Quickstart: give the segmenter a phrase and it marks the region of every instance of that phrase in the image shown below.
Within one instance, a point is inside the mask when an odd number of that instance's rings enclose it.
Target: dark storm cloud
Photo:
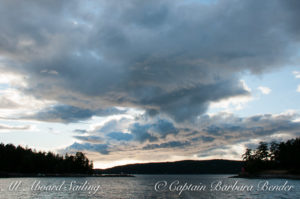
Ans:
[[[127,1],[100,1],[96,2],[76,1],[26,1],[2,0],[0,11],[0,55],[7,61],[6,70],[21,72],[29,77],[27,91],[41,98],[54,99],[63,104],[69,104],[83,108],[83,101],[98,107],[120,106],[146,109],[150,115],[165,114],[179,122],[190,120],[205,112],[210,102],[234,96],[249,94],[238,81],[240,73],[246,71],[260,73],[289,63],[296,54],[299,40],[299,22],[295,19],[299,18],[299,4],[296,0],[286,1],[271,0],[261,1],[256,0],[246,1],[225,0],[209,4],[166,0],[142,1],[133,0]],[[86,111],[70,119],[74,121],[90,117],[93,111]],[[51,74],[42,71],[52,71]]]
[[[174,92],[164,93],[161,91],[153,92],[151,96],[147,96],[146,98],[141,101],[145,106],[150,105],[154,107],[160,107],[159,110],[172,116],[177,122],[189,120],[205,112],[208,106],[208,101],[216,101],[225,98],[237,95],[245,95],[249,94],[242,86],[240,82],[229,80],[221,81],[217,83],[211,84],[200,85],[195,85],[191,88],[186,88],[178,89]],[[230,90],[227,89],[230,88]]]
[[[91,151],[101,153],[101,154],[105,155],[109,154],[108,147],[106,144],[99,144],[83,143],[78,143],[76,142],[74,143],[65,149],[65,151]]]
[[[124,113],[124,111],[121,111],[115,108],[93,110],[79,108],[77,107],[66,105],[54,105],[56,106],[49,107],[40,111],[34,115],[32,116],[27,116],[23,118],[27,119],[34,119],[43,121],[54,122],[63,122],[65,123],[76,122],[89,119],[93,116],[105,116],[117,114]]]
[[[300,6],[300,2],[296,0],[293,0],[289,1],[284,1],[280,2],[282,3],[284,8],[289,10],[290,11],[285,13],[285,17],[289,20],[289,23],[281,24],[287,27],[284,28],[287,28],[289,31],[290,36],[295,37],[297,38],[295,39],[300,39],[300,24],[299,20],[294,20],[298,18],[299,18]]]

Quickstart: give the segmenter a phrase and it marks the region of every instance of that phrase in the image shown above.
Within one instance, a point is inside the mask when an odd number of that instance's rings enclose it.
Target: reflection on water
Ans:
[[[300,180],[272,179],[265,180],[263,179],[240,179],[228,178],[228,175],[136,175],[136,177],[128,177],[120,178],[116,177],[94,178],[7,178],[0,179],[0,198],[81,198],[130,199],[156,198],[161,199],[178,198],[213,199],[211,198],[242,199],[263,199],[272,198],[293,199],[300,198]]]

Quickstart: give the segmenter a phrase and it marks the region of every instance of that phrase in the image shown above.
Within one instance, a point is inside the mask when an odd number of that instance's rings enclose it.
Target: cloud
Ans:
[[[0,85],[5,85],[7,87],[25,87],[27,86],[26,82],[26,78],[19,73],[15,73],[7,72],[7,70],[4,70],[3,67],[1,67],[2,64],[1,63],[2,60],[0,59]]]
[[[41,73],[47,73],[53,75],[58,75],[58,72],[54,70],[45,70],[47,69],[43,70],[42,69]]]
[[[26,126],[12,126],[1,124],[0,125],[0,130],[28,130],[32,127],[28,125]]]
[[[77,139],[77,140],[86,142],[95,143],[99,143],[103,142],[103,138],[102,138],[98,136],[73,136],[73,138]]]
[[[239,117],[229,113],[220,113],[212,115],[203,115],[197,118],[192,125],[183,125],[177,124],[173,121],[156,118],[149,119],[142,117],[138,119],[134,118],[126,121],[129,125],[121,131],[109,131],[109,127],[106,132],[97,130],[109,123],[118,126],[119,121],[124,127],[124,120],[120,119],[113,122],[108,121],[101,126],[87,132],[87,135],[73,137],[83,142],[84,146],[88,145],[88,147],[79,146],[78,150],[83,148],[86,153],[95,161],[104,162],[119,161],[132,160],[145,162],[154,161],[158,161],[188,159],[219,158],[240,159],[242,154],[247,146],[255,144],[256,145],[259,141],[287,139],[300,136],[300,122],[296,119],[300,116],[295,112],[288,112],[279,114],[263,114],[246,117]],[[98,144],[105,145],[108,152],[109,150],[109,156],[101,156],[93,155],[96,150],[93,146]],[[157,129],[175,129],[166,135]],[[154,151],[149,154],[149,150]]]
[[[189,144],[190,143],[185,142],[175,141],[170,141],[172,142],[168,142],[159,144],[151,144],[147,145],[144,147],[142,148],[145,150],[149,150],[163,148],[169,148],[182,147]]]
[[[215,138],[214,137],[204,136],[199,137],[205,142],[211,142],[215,140]]]
[[[107,133],[109,132],[118,130],[118,126],[120,122],[117,120],[111,120],[107,122],[102,125],[97,131],[100,132]]]
[[[97,152],[101,154],[105,155],[109,154],[108,147],[106,144],[99,144],[83,143],[78,143],[76,142],[66,148],[64,151],[68,152],[83,151],[90,151]]]
[[[142,117],[138,118],[123,117],[119,119],[112,119],[107,121],[99,126],[94,127],[93,130],[87,132],[88,134],[93,135],[100,135],[105,137],[109,139],[121,141],[137,141],[143,143],[147,141],[152,142],[156,141],[159,139],[165,139],[169,135],[177,135],[180,130],[174,126],[173,121],[165,119],[158,117],[156,118],[146,119]],[[147,114],[143,115],[147,118]]]
[[[212,158],[219,157],[228,157],[232,156],[232,157],[236,157],[240,156],[239,152],[235,150],[228,146],[223,147],[215,148],[214,148],[206,150],[199,152],[198,157],[203,158],[209,158],[214,157]],[[235,158],[231,158],[233,159]]]
[[[244,90],[248,92],[248,94],[237,96],[235,96],[219,100],[220,101],[211,102],[209,105],[210,110],[207,111],[209,112],[213,109],[223,109],[224,111],[231,112],[234,110],[239,110],[243,109],[245,105],[249,102],[253,100],[253,99],[250,93],[251,93],[251,89],[248,86],[244,80],[240,80],[240,82]]]
[[[294,119],[299,117],[297,113],[287,112],[289,113],[275,114],[265,114],[248,117],[238,117],[228,113],[221,113],[213,115],[204,115],[195,120],[193,126],[182,128],[176,128],[171,121],[159,120],[155,121],[151,120],[147,122],[143,121],[136,122],[128,126],[128,129],[123,129],[129,133],[115,132],[106,133],[105,136],[121,142],[126,141],[128,145],[142,149],[152,146],[152,148],[168,148],[166,143],[176,143],[176,141],[183,143],[190,143],[186,145],[182,145],[182,151],[185,147],[199,145],[199,151],[201,146],[205,147],[213,145],[228,145],[245,141],[245,140],[261,138],[281,134],[285,134],[293,136],[299,135],[300,123]],[[119,143],[112,143],[112,150]],[[100,137],[104,134],[96,130]],[[127,150],[125,145],[122,150]]]
[[[161,119],[159,120],[152,125],[152,129],[153,131],[158,133],[160,134],[162,138],[165,138],[167,135],[172,134],[178,134],[179,132],[180,131],[176,128],[175,127],[173,123],[167,120]]]
[[[126,141],[129,141],[133,139],[133,136],[131,134],[119,132],[112,132],[106,135],[110,138],[113,139],[120,141],[122,140]]]
[[[29,94],[25,94],[16,87],[14,88],[9,85],[7,86],[2,87],[4,88],[0,88],[0,101],[1,117],[2,119],[13,120],[18,120],[22,117],[25,117],[34,113],[48,106],[52,106],[55,102],[43,99],[37,98]]]
[[[86,130],[82,129],[76,129],[72,132],[83,134],[87,132]]]
[[[66,105],[53,105],[55,106],[48,107],[30,116],[24,116],[23,119],[32,119],[50,122],[58,122],[69,123],[81,121],[89,119],[93,116],[106,116],[123,113],[125,112],[114,108],[102,109],[94,110],[86,109],[82,109],[77,107]]]
[[[298,85],[297,90],[297,92],[300,92],[300,85]]]
[[[55,1],[51,3],[38,3],[33,6],[31,1],[24,3],[13,1],[4,1],[1,7],[1,32],[0,39],[1,53],[6,61],[4,68],[12,72],[18,72],[29,78],[25,81],[29,86],[23,90],[44,99],[55,100],[62,104],[67,104],[80,108],[87,104],[96,108],[120,106],[143,109],[153,113],[161,113],[179,122],[189,121],[206,112],[210,103],[236,96],[242,96],[250,94],[239,82],[239,75],[246,71],[257,74],[289,63],[296,54],[295,45],[297,48],[299,25],[294,19],[300,6],[292,2],[270,1],[220,1],[208,5],[196,2],[183,4],[182,1],[142,1],[130,0],[120,6],[118,1],[86,3],[78,1],[74,3]],[[9,12],[12,8],[17,11],[19,16],[17,19]]]
[[[15,102],[11,100],[6,98],[7,97],[0,97],[0,109],[11,109],[18,108],[20,105]]]
[[[300,78],[300,71],[293,71],[293,73],[295,76],[295,78]]]
[[[270,88],[262,86],[259,86],[258,89],[259,91],[260,89],[261,93],[265,94],[266,95],[270,94],[271,90]]]
[[[240,118],[232,115],[229,114],[225,115],[218,115],[203,119],[207,122],[207,126],[202,129],[210,135],[218,136],[223,138],[227,136],[230,138],[238,137],[242,137],[246,138],[247,137],[251,138],[259,136],[267,136],[279,133],[285,132],[290,134],[294,134],[296,136],[299,132],[300,127],[300,123],[292,121],[297,117],[297,114],[284,114],[274,115],[268,114],[252,116],[253,117]],[[211,122],[216,121],[218,122]]]
[[[135,140],[140,141],[138,142],[143,142],[147,141],[151,142],[158,141],[158,137],[154,135],[152,135],[149,131],[149,130],[151,127],[151,125],[147,124],[146,125],[142,125],[138,123],[134,123],[131,128],[131,132],[134,136]]]
[[[131,117],[125,117],[129,115],[127,115],[118,119],[113,118],[105,122],[100,125],[95,125],[97,126],[93,127],[93,131],[94,131],[97,133],[107,134],[113,132],[122,132],[128,129],[131,124],[134,123],[134,119]],[[128,131],[127,132],[128,134]]]
[[[129,129],[132,134],[133,135],[135,140],[142,142],[148,141],[151,142],[157,141],[158,139],[162,139],[166,138],[167,135],[175,135],[179,133],[179,129],[176,128],[173,123],[167,120],[163,119],[157,119],[159,120],[155,120],[150,123],[142,124],[137,122],[131,125],[130,129]]]

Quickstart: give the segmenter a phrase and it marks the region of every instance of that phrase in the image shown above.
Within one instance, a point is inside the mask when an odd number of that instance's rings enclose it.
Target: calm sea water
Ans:
[[[94,178],[4,178],[0,179],[0,198],[31,198],[93,198],[116,199],[147,199],[151,198],[166,199],[172,198],[219,199],[271,199],[295,199],[300,198],[300,180],[272,179],[265,180],[263,179],[239,179],[229,178],[230,175],[136,175],[136,177],[124,177],[120,178],[116,177]]]

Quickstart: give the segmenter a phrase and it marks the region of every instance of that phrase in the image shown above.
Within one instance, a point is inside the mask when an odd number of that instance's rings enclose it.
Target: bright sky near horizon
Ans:
[[[219,158],[228,159],[240,159],[246,147],[255,147],[258,142],[275,140],[280,141],[300,136],[300,24],[298,19],[300,11],[300,1],[259,0],[239,1],[229,0],[219,1],[199,0],[109,1],[31,1],[0,0],[0,142],[26,146],[39,150],[49,150],[61,153],[83,151],[93,161],[96,168],[104,168],[127,163]]]

